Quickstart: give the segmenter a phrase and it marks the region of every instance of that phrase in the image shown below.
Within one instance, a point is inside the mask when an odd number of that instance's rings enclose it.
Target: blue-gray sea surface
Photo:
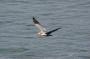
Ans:
[[[0,0],[0,59],[90,59],[90,0]],[[51,34],[54,35],[49,37],[40,38],[36,35],[37,31],[37,27],[36,29],[34,25],[33,26],[32,17],[35,16],[38,20],[39,21],[48,29],[46,30],[51,30],[59,27],[63,29],[61,29]]]

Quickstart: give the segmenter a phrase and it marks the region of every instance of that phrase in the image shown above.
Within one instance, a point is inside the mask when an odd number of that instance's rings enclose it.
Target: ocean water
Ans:
[[[0,0],[0,59],[90,59],[90,0]],[[38,21],[40,21],[48,31],[52,29],[54,29],[60,27],[61,29],[51,34],[54,35],[49,37],[40,38],[36,35],[37,31],[37,30],[33,24],[32,19],[33,16],[35,16]]]

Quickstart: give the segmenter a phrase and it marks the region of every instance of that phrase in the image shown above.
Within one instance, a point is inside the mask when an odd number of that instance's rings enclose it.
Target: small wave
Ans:
[[[4,57],[0,57],[0,59],[12,59],[10,58]]]

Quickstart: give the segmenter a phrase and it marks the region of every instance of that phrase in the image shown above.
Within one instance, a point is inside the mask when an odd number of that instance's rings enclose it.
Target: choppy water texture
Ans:
[[[90,59],[90,0],[0,0],[0,59]],[[32,16],[35,16],[48,30],[53,29],[58,27],[63,28],[58,31],[54,32],[52,37],[38,38],[36,34],[37,33],[37,29],[33,26],[32,20]]]

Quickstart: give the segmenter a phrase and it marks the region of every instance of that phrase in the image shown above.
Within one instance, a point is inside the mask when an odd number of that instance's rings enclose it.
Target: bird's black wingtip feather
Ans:
[[[50,31],[45,34],[49,35],[54,32],[62,28],[57,28],[55,29]]]
[[[56,29],[60,29],[62,28],[58,28]]]
[[[34,23],[36,24],[40,24],[39,23],[34,16],[32,18]]]

